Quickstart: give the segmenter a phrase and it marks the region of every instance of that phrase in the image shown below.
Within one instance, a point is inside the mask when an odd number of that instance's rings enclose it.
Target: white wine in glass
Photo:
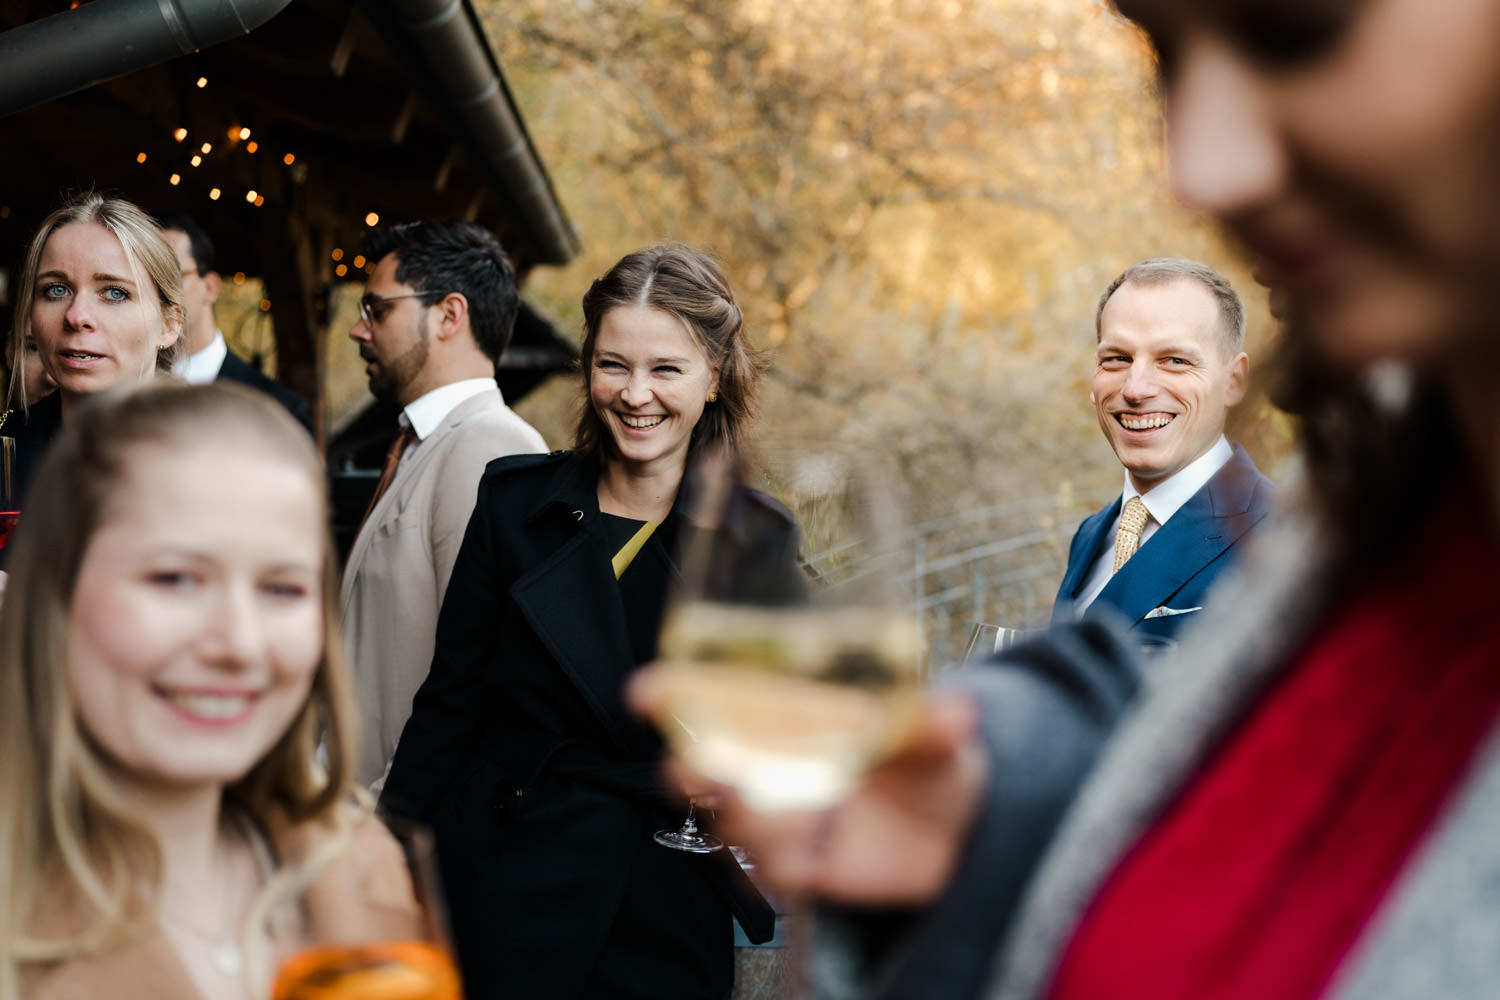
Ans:
[[[904,533],[889,490],[877,484],[869,458],[837,449],[812,446],[775,453],[764,463],[765,477],[753,485],[785,504],[803,533],[803,548],[821,554],[808,571],[796,564],[796,533],[784,513],[738,481],[728,485],[703,482],[716,472],[698,471],[700,496],[712,500],[712,509],[700,515],[682,562],[684,583],[665,616],[658,652],[662,729],[683,759],[708,778],[735,787],[747,805],[761,812],[825,808],[844,797],[864,770],[894,749],[910,732],[921,699],[922,640],[916,617],[902,595]],[[734,464],[724,461],[715,471],[723,476]]]
[[[915,666],[922,652],[914,618],[880,608],[827,608],[767,609],[696,601],[674,607],[665,624],[660,645],[660,664],[667,708],[685,738],[674,739],[675,747],[695,769],[716,781],[735,786],[748,807],[764,812],[828,807],[842,798],[865,768],[892,750],[907,732],[916,716],[920,687]]]

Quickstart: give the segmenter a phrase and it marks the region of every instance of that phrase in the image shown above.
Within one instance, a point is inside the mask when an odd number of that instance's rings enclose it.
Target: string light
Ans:
[[[257,208],[264,204],[264,196],[258,195],[255,199],[254,204]]]
[[[342,260],[344,252],[343,252],[342,248],[333,248],[331,255],[331,259],[336,262]]]
[[[253,154],[258,150],[258,143],[254,141],[251,141],[246,144],[246,152]]]
[[[196,82],[196,86],[200,89],[206,88],[208,82],[206,77],[199,77]]]
[[[238,131],[238,138],[243,141],[249,139],[252,133],[250,128],[246,127],[241,127]]]
[[[184,127],[179,127],[173,134],[176,141],[180,142],[184,141],[188,134],[188,130]]]
[[[366,262],[363,255],[356,255],[353,259],[352,263],[355,268],[363,268]]]
[[[179,174],[174,173],[169,176],[169,185],[176,186],[180,184],[181,178]]]
[[[137,154],[136,159],[136,163],[145,163],[147,160],[147,153],[143,151]]]
[[[368,227],[373,227],[379,224],[379,217],[378,213],[372,211],[365,216],[365,222]]]
[[[218,201],[221,196],[221,188],[215,187],[210,190],[209,195],[210,200]]]
[[[201,153],[205,155],[209,154],[211,152],[212,146],[210,142],[204,142],[201,147]]]
[[[348,273],[348,266],[340,263],[335,269],[336,276],[343,277]]]
[[[255,203],[257,196],[257,192],[252,189],[247,192],[245,199],[248,203]]]
[[[262,312],[269,312],[271,308],[271,304],[268,299],[262,299],[259,304],[259,310]]]
[[[244,272],[240,271],[235,273],[232,280],[235,285],[244,285],[246,280],[246,276]]]
[[[283,158],[284,164],[290,166],[295,162],[295,155],[291,153],[287,153]]]
[[[201,165],[202,161],[202,156],[194,154],[190,161],[190,165],[195,168]]]

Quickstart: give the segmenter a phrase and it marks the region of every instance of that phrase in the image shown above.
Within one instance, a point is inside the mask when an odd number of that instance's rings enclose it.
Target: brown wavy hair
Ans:
[[[579,454],[597,457],[610,438],[588,398],[588,379],[600,326],[606,313],[617,307],[648,307],[667,313],[682,321],[718,379],[717,400],[707,406],[692,434],[689,453],[707,444],[722,445],[735,452],[743,451],[757,411],[756,395],[765,365],[763,356],[747,344],[742,313],[723,269],[711,256],[683,243],[665,243],[642,248],[625,256],[604,275],[594,280],[583,298],[584,334],[580,360],[584,393],[573,446]]]

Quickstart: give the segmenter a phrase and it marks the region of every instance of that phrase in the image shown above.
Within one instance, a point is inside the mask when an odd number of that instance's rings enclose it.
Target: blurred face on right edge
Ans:
[[[1287,293],[1292,310],[1331,360],[1356,365],[1388,357],[1460,371],[1489,340],[1500,261],[1500,4],[1490,0],[1117,0],[1118,9],[1145,30],[1158,50],[1174,188],[1181,201],[1214,215],[1253,253],[1267,282]]]

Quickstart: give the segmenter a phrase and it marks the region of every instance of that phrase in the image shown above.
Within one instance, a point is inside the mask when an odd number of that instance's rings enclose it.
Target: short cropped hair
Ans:
[[[1131,265],[1114,280],[1100,296],[1096,310],[1096,342],[1102,335],[1102,314],[1108,301],[1121,286],[1128,282],[1140,285],[1159,285],[1185,279],[1199,282],[1213,295],[1218,307],[1220,321],[1221,347],[1224,358],[1232,357],[1242,351],[1246,322],[1243,304],[1227,279],[1211,266],[1185,258],[1153,258]]]
[[[209,235],[194,218],[183,213],[173,212],[153,213],[153,219],[162,231],[180,231],[187,237],[191,256],[200,276],[216,270],[216,249]]]

